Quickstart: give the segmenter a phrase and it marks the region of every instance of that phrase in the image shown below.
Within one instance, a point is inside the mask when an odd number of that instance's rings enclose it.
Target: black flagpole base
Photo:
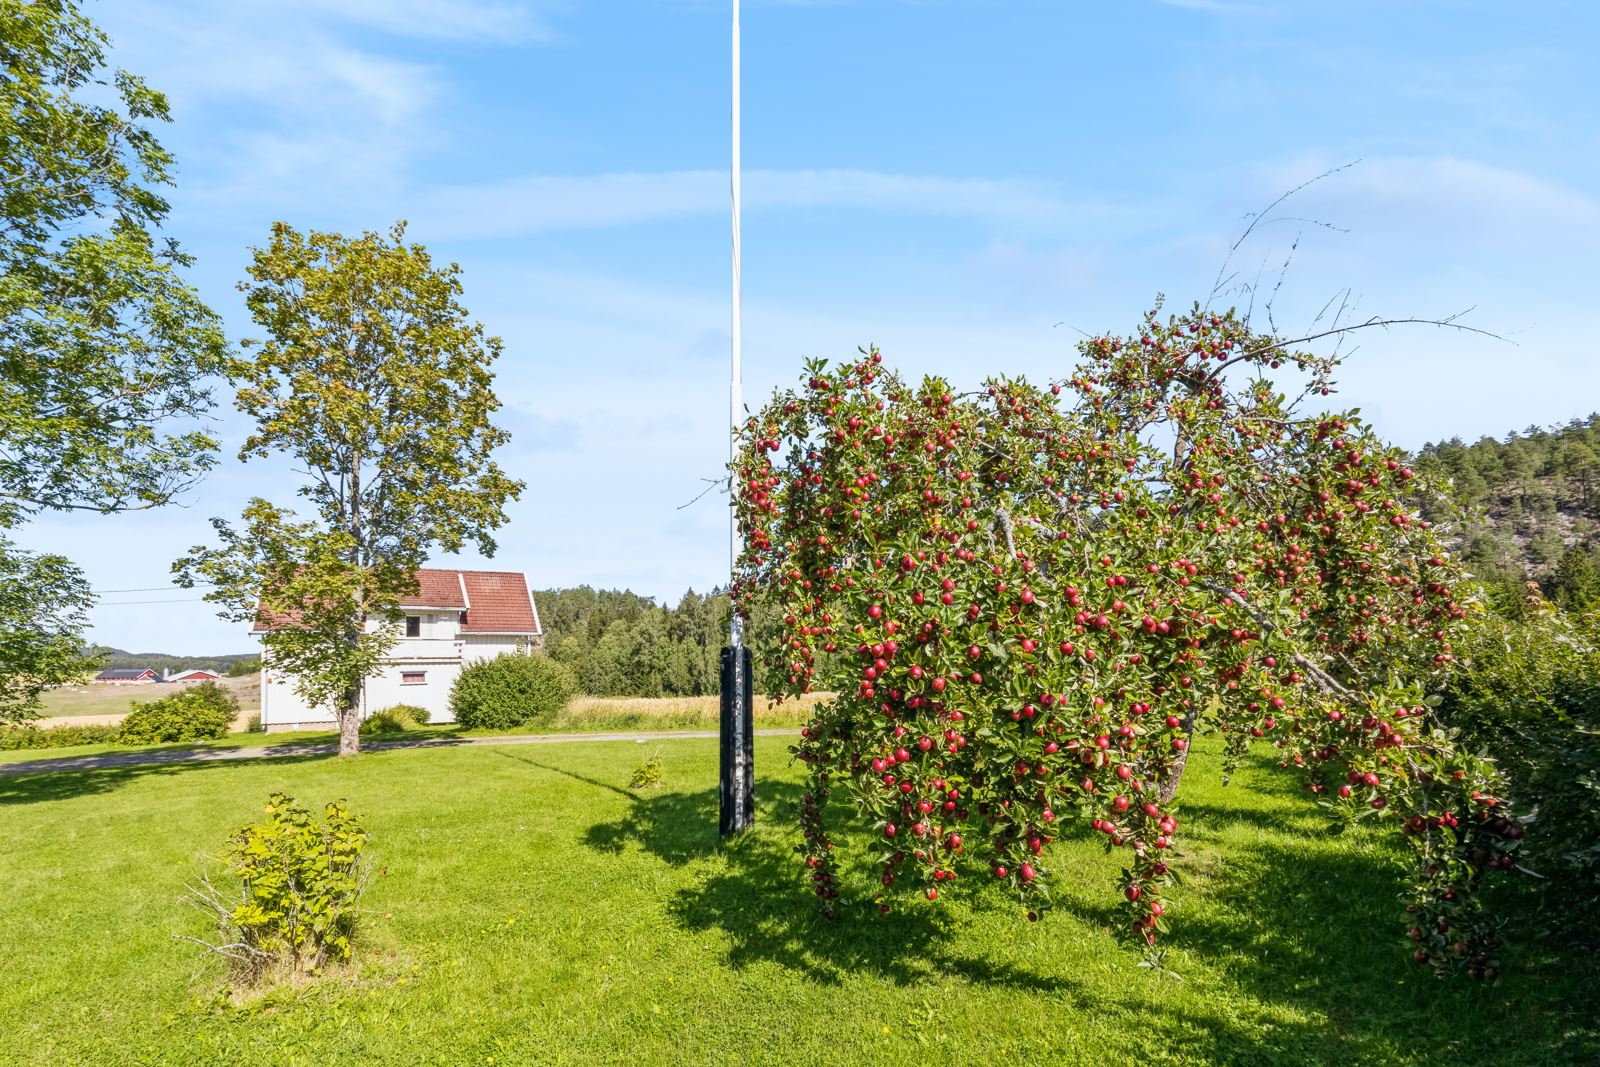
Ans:
[[[725,838],[752,827],[754,822],[753,765],[753,684],[752,657],[749,648],[724,647],[721,651],[720,697],[720,788],[719,833]]]

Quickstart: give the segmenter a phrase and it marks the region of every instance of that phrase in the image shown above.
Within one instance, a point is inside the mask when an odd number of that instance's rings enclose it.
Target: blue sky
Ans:
[[[1419,327],[1363,336],[1343,375],[1343,396],[1401,445],[1563,421],[1600,408],[1600,349],[1590,322],[1600,270],[1600,82],[1584,43],[1600,40],[1600,7],[1578,0],[1537,3],[1161,0],[747,0],[744,11],[745,317],[747,398],[794,379],[802,356],[843,356],[872,341],[905,370],[975,381],[991,371],[1057,376],[1072,363],[1074,331],[1128,330],[1158,290],[1179,304],[1206,295],[1243,214],[1336,164],[1362,163],[1308,189],[1276,214],[1338,225],[1286,220],[1262,227],[1235,260],[1246,276],[1275,271],[1299,240],[1275,313],[1285,331],[1306,324],[1331,295],[1349,288],[1361,314],[1443,316],[1474,307],[1467,320],[1514,344]],[[192,278],[240,338],[254,335],[233,286],[272,221],[355,232],[409,219],[411,236],[463,267],[467,307],[507,344],[497,383],[513,438],[503,463],[529,484],[492,565],[526,571],[534,585],[624,586],[668,600],[724,577],[726,508],[715,495],[679,511],[720,470],[726,453],[728,8],[718,0],[120,0],[85,5],[114,39],[114,59],[170,94],[176,121],[162,135],[180,163],[168,231],[199,257]],[[169,562],[254,494],[289,503],[293,488],[278,468],[234,462],[175,507],[141,515],[44,517],[21,540],[70,554],[107,595],[94,617],[96,640],[137,650],[206,653],[248,650],[249,638],[184,591],[108,592],[167,585]],[[224,416],[218,428],[235,450],[243,427]]]

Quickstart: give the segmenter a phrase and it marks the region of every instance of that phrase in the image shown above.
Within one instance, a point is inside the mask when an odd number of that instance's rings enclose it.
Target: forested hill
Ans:
[[[1548,596],[1567,607],[1600,607],[1600,413],[1551,430],[1532,427],[1497,440],[1486,437],[1468,445],[1458,438],[1425,446],[1415,458],[1418,470],[1448,481],[1455,503],[1481,515],[1481,521],[1464,524],[1461,549],[1477,575],[1509,596],[1528,579],[1538,580]]]
[[[164,672],[182,669],[204,669],[225,673],[236,663],[255,660],[257,653],[247,652],[236,654],[187,656],[164,653],[136,653],[106,646],[95,646],[89,654],[104,668],[128,667],[149,668]]]

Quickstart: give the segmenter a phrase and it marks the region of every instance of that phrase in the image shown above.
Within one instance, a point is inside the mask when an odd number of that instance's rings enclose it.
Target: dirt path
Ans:
[[[135,765],[334,755],[338,749],[335,743],[289,743],[270,747],[225,749],[221,748],[123,752],[89,756],[50,758],[0,764],[0,776],[53,772],[104,769]],[[713,739],[720,735],[711,731],[664,731],[573,734],[517,735],[472,738],[449,738],[364,742],[363,751],[467,746],[544,744],[582,742],[671,740],[676,739]],[[789,736],[797,731],[779,729],[756,729],[754,736]]]

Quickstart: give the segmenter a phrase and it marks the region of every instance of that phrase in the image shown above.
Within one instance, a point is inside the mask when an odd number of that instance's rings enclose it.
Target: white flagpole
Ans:
[[[731,611],[729,647],[723,650],[720,701],[719,832],[724,838],[750,828],[754,821],[751,695],[753,680],[745,665],[749,653],[744,647],[742,621],[736,611]],[[735,483],[732,462],[737,459],[737,439],[732,435],[742,419],[741,374],[742,340],[741,303],[740,192],[740,1],[733,0],[732,45],[731,172],[732,244],[730,431],[730,582],[736,569],[741,546],[736,511],[732,506]]]
[[[740,0],[733,0],[732,46],[731,165],[732,252],[730,426],[737,429],[742,417],[742,392],[741,371],[742,349],[741,294],[741,222],[740,65]],[[741,546],[737,520],[730,497],[730,579],[735,571]],[[730,623],[730,645],[736,650],[743,645],[742,622],[735,611]],[[737,459],[737,443],[730,437],[730,463]],[[730,470],[730,494],[733,475]]]

